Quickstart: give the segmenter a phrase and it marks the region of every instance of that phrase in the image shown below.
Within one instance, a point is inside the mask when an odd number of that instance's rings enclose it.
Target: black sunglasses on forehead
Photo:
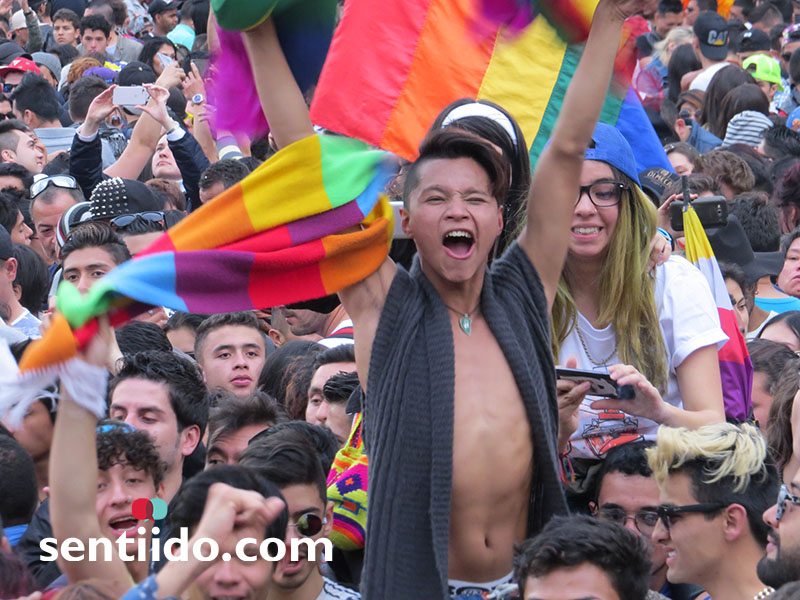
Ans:
[[[164,229],[166,229],[165,220],[165,214],[161,211],[146,211],[146,212],[123,214],[112,219],[109,223],[112,229],[116,230],[124,228],[130,225],[138,219],[149,222],[156,223],[160,223]]]

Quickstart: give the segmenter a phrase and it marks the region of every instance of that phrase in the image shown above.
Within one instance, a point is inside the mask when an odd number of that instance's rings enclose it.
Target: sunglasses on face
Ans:
[[[307,513],[300,516],[295,523],[290,523],[289,526],[294,527],[301,536],[306,537],[312,537],[316,535],[321,531],[323,526],[327,523],[327,520],[313,513]]]
[[[691,513],[710,514],[718,511],[728,505],[721,503],[701,503],[697,504],[680,506],[660,506],[656,508],[658,516],[664,525],[669,535],[671,528],[684,514]]]
[[[116,217],[110,221],[111,228],[115,230],[124,228],[132,224],[135,220],[140,219],[147,222],[160,223],[165,229],[165,216],[163,212],[159,211],[145,211],[147,212],[124,214]]]
[[[779,522],[784,517],[787,502],[790,502],[795,505],[800,505],[800,496],[795,495],[790,493],[786,485],[781,485],[777,502],[777,506],[776,521]]]
[[[67,175],[54,175],[39,179],[32,184],[30,188],[30,194],[31,198],[34,198],[40,194],[51,185],[59,188],[68,189],[78,189],[78,184],[74,177]]]
[[[2,85],[2,89],[3,93],[8,94],[10,94],[16,88],[18,84],[4,83]]]

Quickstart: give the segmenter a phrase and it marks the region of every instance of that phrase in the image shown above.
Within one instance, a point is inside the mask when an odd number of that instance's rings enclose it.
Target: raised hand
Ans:
[[[186,76],[183,70],[177,62],[173,62],[163,69],[162,74],[157,79],[155,83],[157,85],[169,89],[173,87],[179,86]]]
[[[168,131],[172,129],[174,122],[168,114],[167,109],[167,101],[169,97],[169,93],[167,89],[158,85],[148,84],[144,84],[145,89],[149,92],[151,101],[144,105],[137,105],[136,108],[141,110],[152,118]]]
[[[234,488],[222,483],[215,483],[209,489],[205,507],[194,537],[198,539],[202,537],[216,540],[220,549],[220,555],[226,551],[233,555],[237,544],[242,537],[245,529],[263,533],[267,528],[280,514],[284,507],[283,501],[276,497],[266,498],[256,491]]]
[[[591,382],[585,381],[580,383],[568,380],[557,379],[557,396],[559,417],[558,440],[558,447],[559,453],[565,452],[568,447],[569,440],[577,429],[579,421],[578,413],[580,406],[591,387]],[[566,361],[566,368],[577,368],[577,361],[574,357]]]
[[[608,398],[596,401],[591,404],[591,408],[596,410],[613,409],[623,411],[631,415],[643,417],[662,424],[665,403],[658,390],[632,365],[617,364],[609,367],[609,374],[618,386],[632,385],[636,396],[632,399],[612,399]]]
[[[104,121],[114,110],[118,108],[113,101],[113,95],[117,85],[111,85],[94,99],[90,105],[85,119],[80,131],[84,136],[91,137],[99,128],[100,123]]]
[[[191,100],[194,95],[199,94],[206,96],[206,90],[204,81],[199,72],[195,64],[191,62],[191,72],[187,74],[182,85],[184,97],[189,101]]]
[[[672,249],[670,244],[664,236],[657,232],[651,240],[650,247],[650,254],[648,262],[648,272],[652,272],[655,268],[655,267],[663,265],[670,257],[672,253]]]

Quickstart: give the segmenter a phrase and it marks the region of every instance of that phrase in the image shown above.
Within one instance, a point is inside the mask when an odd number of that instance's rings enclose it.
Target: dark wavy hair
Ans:
[[[124,464],[145,472],[152,478],[156,488],[162,482],[167,466],[161,459],[149,435],[143,431],[132,431],[124,422],[112,419],[104,419],[100,424],[109,426],[96,434],[96,442],[97,456],[99,469],[105,471],[117,464]]]
[[[554,517],[536,537],[527,540],[517,547],[514,562],[514,579],[518,582],[521,597],[525,596],[525,587],[528,577],[543,577],[558,569],[577,567],[583,564],[592,564],[603,571],[621,600],[641,600],[647,596],[651,564],[645,541],[638,535],[619,525],[584,515],[565,517]]]

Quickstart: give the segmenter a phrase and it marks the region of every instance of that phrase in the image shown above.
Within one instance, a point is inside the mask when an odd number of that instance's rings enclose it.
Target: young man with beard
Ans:
[[[702,590],[694,586],[670,583],[666,576],[666,548],[661,544],[652,542],[652,534],[658,520],[659,490],[647,461],[645,450],[653,446],[655,442],[633,442],[611,449],[602,461],[597,478],[596,501],[589,504],[593,515],[603,520],[616,523],[641,537],[645,542],[651,564],[649,588],[673,600],[691,600]]]
[[[195,365],[171,352],[155,351],[146,351],[124,357],[118,372],[109,385],[109,416],[124,422],[136,429],[145,431],[150,436],[167,468],[164,477],[164,498],[168,503],[181,487],[184,462],[195,450],[204,434],[208,418],[208,404],[205,387]]]
[[[757,573],[760,580],[765,584],[777,589],[792,581],[800,581],[800,473],[798,473],[790,483],[782,485],[778,494],[777,503],[764,512],[763,519],[769,529],[766,555],[757,564]]]
[[[302,304],[303,308],[298,306],[282,307],[284,316],[292,335],[299,337],[313,335],[317,335],[321,337],[317,342],[329,348],[340,345],[353,343],[353,323],[339,299],[335,294],[327,297]]]
[[[764,555],[769,527],[760,518],[778,494],[779,482],[777,471],[767,452],[766,441],[755,426],[720,423],[704,426],[692,431],[682,428],[659,427],[656,447],[647,450],[649,463],[660,489],[659,521],[652,535],[653,543],[665,545],[667,552],[667,579],[673,583],[689,583],[700,585],[711,598],[731,600],[750,600],[767,596],[773,589],[760,582],[755,566]]]
[[[357,600],[362,597],[356,592],[341,586],[321,573],[319,567],[322,561],[319,555],[325,547],[318,541],[329,536],[333,526],[333,503],[328,501],[325,475],[316,452],[304,433],[296,430],[284,429],[261,438],[251,444],[242,453],[239,464],[250,468],[277,485],[286,502],[289,518],[285,541],[288,549],[294,541],[308,540],[313,546],[301,545],[299,561],[291,561],[289,554],[277,564],[272,579],[273,586],[269,596],[270,600]],[[309,555],[312,550],[317,554],[316,558]],[[384,597],[393,597],[389,592]]]

